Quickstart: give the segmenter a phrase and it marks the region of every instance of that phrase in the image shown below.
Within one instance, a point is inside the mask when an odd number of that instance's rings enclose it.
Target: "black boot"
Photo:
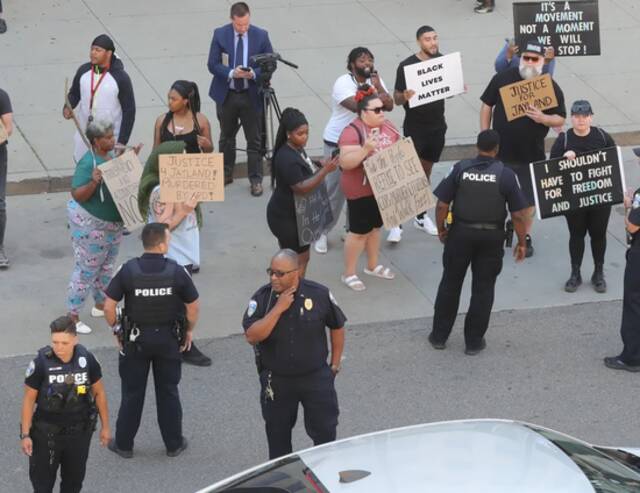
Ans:
[[[578,287],[582,284],[582,281],[580,271],[580,265],[572,265],[571,275],[565,285],[565,291],[572,293],[576,291]]]
[[[599,293],[605,293],[607,288],[606,287],[606,282],[604,278],[603,269],[603,264],[596,264],[591,280],[592,285],[595,291]]]

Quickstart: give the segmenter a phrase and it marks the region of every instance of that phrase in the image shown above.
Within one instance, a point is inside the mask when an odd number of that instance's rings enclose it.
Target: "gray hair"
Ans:
[[[272,261],[278,259],[282,259],[286,260],[290,262],[292,266],[298,268],[299,264],[298,254],[291,249],[281,249],[272,257]]]
[[[113,123],[108,121],[102,120],[95,120],[88,123],[85,134],[89,142],[93,145],[95,139],[103,137],[108,133],[113,131],[114,127]]]

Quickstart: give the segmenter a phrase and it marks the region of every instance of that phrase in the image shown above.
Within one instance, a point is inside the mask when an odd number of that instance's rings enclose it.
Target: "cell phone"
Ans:
[[[243,66],[240,66],[239,69],[246,72],[250,72],[251,70],[251,68]]]
[[[331,157],[332,159],[339,155],[340,154],[340,150],[339,148],[335,148],[331,153]]]

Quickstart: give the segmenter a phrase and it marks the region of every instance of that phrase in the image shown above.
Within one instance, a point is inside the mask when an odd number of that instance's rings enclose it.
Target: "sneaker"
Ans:
[[[197,348],[193,342],[192,342],[190,350],[182,353],[182,362],[193,365],[202,367],[211,366],[212,362],[211,358],[205,355]]]
[[[10,262],[6,255],[4,251],[4,248],[0,246],[0,269],[6,269],[10,266]]]
[[[480,14],[484,14],[493,12],[494,8],[493,6],[480,5],[474,8],[474,12]]]
[[[631,372],[640,372],[640,365],[630,365],[624,362],[618,357],[605,357],[604,362],[605,366],[611,369],[620,370],[625,370]]]
[[[104,317],[104,311],[99,309],[94,306],[94,307],[91,308],[91,317],[98,318]]]
[[[92,329],[87,325],[81,321],[77,321],[79,322],[76,322],[76,329],[77,333],[82,334],[88,334],[92,332]]]
[[[316,242],[314,242],[314,249],[317,253],[322,254],[326,254],[328,250],[327,239],[327,235],[325,234],[321,234]]]
[[[430,235],[438,236],[438,232],[437,228],[430,218],[426,215],[421,219],[415,218],[413,223],[415,228],[424,232]]]
[[[111,439],[108,443],[107,448],[118,455],[122,458],[127,459],[129,459],[133,457],[133,451],[131,450],[123,450],[118,448],[115,439]]]
[[[166,455],[169,457],[176,457],[180,455],[183,451],[187,449],[188,445],[188,443],[187,439],[183,437],[181,446],[177,449],[172,451],[167,450]]]
[[[528,258],[532,257],[534,253],[534,249],[532,245],[532,239],[531,237],[528,233],[526,236],[526,250],[525,257]]]
[[[391,243],[398,243],[401,241],[402,233],[402,229],[398,226],[399,227],[394,227],[390,229],[387,237],[387,241]]]

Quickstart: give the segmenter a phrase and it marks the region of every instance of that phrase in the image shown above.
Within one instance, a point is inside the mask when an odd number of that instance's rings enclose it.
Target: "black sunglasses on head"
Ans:
[[[374,108],[365,108],[364,111],[370,111],[376,113],[374,114],[379,114],[384,111],[384,107],[382,106]]]

